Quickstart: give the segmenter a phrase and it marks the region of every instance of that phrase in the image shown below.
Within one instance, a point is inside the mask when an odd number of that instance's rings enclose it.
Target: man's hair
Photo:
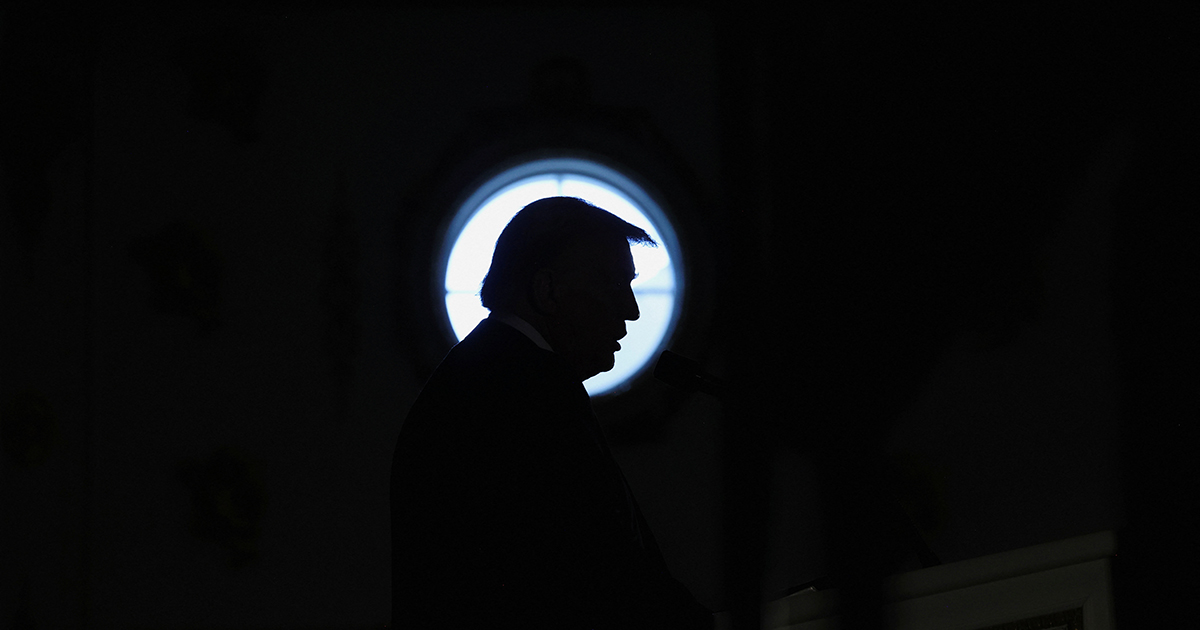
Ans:
[[[638,243],[653,246],[658,245],[645,231],[581,199],[570,197],[549,197],[530,203],[513,217],[498,238],[489,270],[483,282],[480,295],[483,306],[491,310],[510,308],[530,294],[532,278],[538,270],[553,265],[565,248],[583,239],[591,240],[622,239],[631,244]]]

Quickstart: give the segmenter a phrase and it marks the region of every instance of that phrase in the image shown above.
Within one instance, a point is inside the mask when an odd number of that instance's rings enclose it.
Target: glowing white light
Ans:
[[[675,266],[672,257],[673,234],[665,240],[662,233],[671,227],[657,224],[627,193],[649,201],[648,195],[629,180],[594,163],[577,160],[546,160],[559,167],[582,164],[586,170],[620,183],[624,191],[605,181],[563,168],[550,172],[544,170],[516,180],[494,192],[472,209],[470,200],[459,212],[470,213],[454,240],[445,269],[446,310],[454,335],[461,341],[489,312],[481,305],[478,293],[489,266],[496,240],[511,218],[528,203],[551,196],[568,196],[581,198],[644,230],[660,245],[656,247],[634,245],[631,250],[638,276],[632,283],[641,318],[627,324],[628,335],[621,341],[622,350],[616,354],[614,368],[584,381],[585,388],[593,396],[614,391],[642,370],[656,354],[671,329],[677,294]],[[502,174],[492,182],[505,179],[510,174]]]

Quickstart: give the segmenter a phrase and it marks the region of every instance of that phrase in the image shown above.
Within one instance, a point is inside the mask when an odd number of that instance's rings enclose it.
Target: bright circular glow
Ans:
[[[628,335],[621,341],[622,348],[616,355],[613,369],[583,381],[591,396],[619,391],[651,361],[667,338],[675,322],[681,285],[677,241],[660,208],[643,189],[625,176],[596,162],[574,158],[552,158],[531,161],[510,169],[486,182],[461,206],[447,234],[444,279],[446,314],[457,340],[464,338],[489,312],[482,305],[478,294],[490,264],[497,238],[515,214],[531,202],[556,195],[581,198],[646,231],[659,244],[657,248],[634,244],[631,249],[638,276],[631,284],[639,306],[640,318],[627,324]]]

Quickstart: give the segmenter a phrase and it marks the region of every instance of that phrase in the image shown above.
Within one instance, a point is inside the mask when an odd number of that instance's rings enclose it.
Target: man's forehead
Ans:
[[[603,239],[585,237],[567,245],[560,259],[562,263],[583,268],[599,269],[626,272],[632,275],[635,271],[632,253],[628,241],[623,238],[615,238]]]

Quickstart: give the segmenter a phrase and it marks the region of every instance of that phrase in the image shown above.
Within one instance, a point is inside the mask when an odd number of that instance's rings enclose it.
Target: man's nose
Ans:
[[[628,321],[634,321],[640,318],[640,312],[635,295],[630,287],[627,292],[624,309],[623,318]]]

